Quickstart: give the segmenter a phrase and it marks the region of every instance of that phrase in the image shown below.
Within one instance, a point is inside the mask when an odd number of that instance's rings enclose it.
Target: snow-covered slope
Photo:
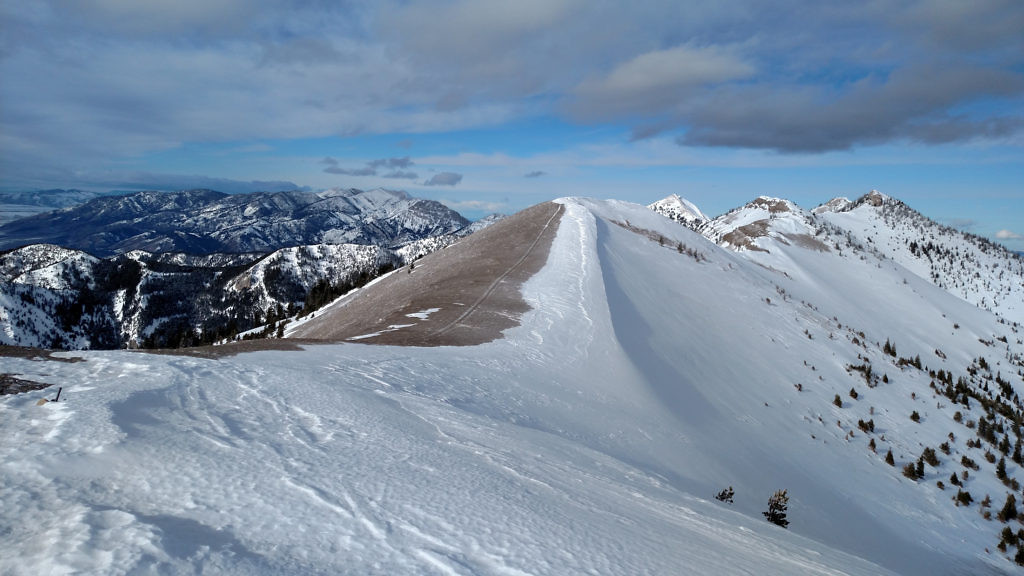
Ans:
[[[790,245],[802,245],[820,250],[830,250],[860,258],[868,252],[874,257],[891,260],[905,268],[908,274],[914,274],[977,306],[996,313],[1011,322],[1024,323],[1024,259],[1000,246],[983,238],[938,224],[899,201],[873,191],[854,201],[839,197],[808,211],[787,200],[762,196],[747,204],[696,226],[688,225],[715,242],[761,264],[786,269],[785,259]]]
[[[1024,323],[1024,259],[1001,246],[981,237],[941,225],[927,218],[900,201],[874,191],[852,203],[819,213],[823,220],[849,233],[857,241],[868,246],[964,300],[997,313],[1011,321]]]
[[[29,574],[48,571],[421,574],[1013,574],[1016,544],[996,550],[1004,524],[996,517],[1022,465],[1012,457],[1024,368],[1019,330],[867,251],[855,257],[795,241],[776,251],[785,270],[756,264],[636,204],[568,198],[547,263],[522,289],[532,309],[502,339],[477,347],[403,348],[340,344],[205,360],[124,352],[80,353],[86,361],[72,364],[3,358],[5,371],[65,386],[61,402],[36,406],[37,393],[0,399],[1,528],[9,553],[0,557],[0,571]],[[781,488],[789,491],[789,531],[768,523],[761,517],[770,495]],[[913,480],[900,472],[928,447],[938,459]],[[729,485],[736,489],[733,505],[711,498]],[[973,504],[955,506],[958,489],[973,495]],[[996,478],[998,457],[1005,458],[1006,481]]]
[[[462,216],[436,201],[413,198],[402,192],[378,189],[369,191],[333,189],[317,193],[300,191],[228,195],[208,190],[192,190],[176,192],[142,192],[116,197],[97,198],[83,205],[18,220],[0,227],[0,248],[11,248],[32,243],[51,243],[104,256],[136,250],[206,254],[218,252],[269,252],[283,247],[327,243],[332,244],[355,243],[392,247],[423,238],[455,232],[469,224]]]
[[[709,220],[700,210],[696,205],[676,194],[673,194],[665,198],[649,205],[648,208],[673,220],[689,227],[695,230]]]

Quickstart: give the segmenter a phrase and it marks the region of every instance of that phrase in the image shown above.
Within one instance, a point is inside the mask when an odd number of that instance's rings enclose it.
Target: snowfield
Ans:
[[[880,348],[889,339],[901,354],[959,374],[982,355],[1019,391],[1024,383],[1009,358],[1021,352],[1019,329],[919,278],[890,260],[851,257],[794,245],[771,253],[785,272],[732,253],[640,205],[563,198],[566,208],[546,266],[522,287],[531,309],[503,339],[481,346],[422,348],[335,344],[207,359],[128,352],[61,353],[86,360],[74,363],[0,357],[0,371],[65,387],[60,402],[36,405],[56,389],[0,398],[0,528],[5,544],[0,573],[467,574],[1011,574],[1018,568],[994,547],[1003,524],[980,514],[979,505],[954,507],[955,487],[938,488],[935,481],[961,472],[960,457],[969,454],[980,465],[963,484],[980,500],[987,493],[998,511],[1006,491],[954,412],[976,420],[982,412],[934,395],[927,372],[899,365]],[[928,446],[938,446],[952,431],[951,453],[916,482],[899,473]],[[789,531],[762,519],[770,495],[777,489],[789,490]],[[872,387],[848,365],[868,362],[889,381]],[[735,504],[718,503],[712,495],[730,485],[736,490]],[[862,432],[856,421],[870,418],[876,431]],[[1020,475],[1018,464],[1006,463],[1009,475]],[[897,465],[883,462],[889,448]]]

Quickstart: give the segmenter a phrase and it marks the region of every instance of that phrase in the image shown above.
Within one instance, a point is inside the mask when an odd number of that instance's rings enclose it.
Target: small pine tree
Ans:
[[[1000,521],[1005,523],[1010,520],[1018,518],[1018,512],[1016,506],[1016,500],[1013,493],[1008,493],[1003,507],[998,514],[997,517]]]
[[[836,406],[841,408],[842,406],[842,400],[838,393],[834,396],[833,404]]]
[[[857,400],[859,395],[855,389],[856,388],[851,388],[849,394],[851,398]]]
[[[955,499],[958,507],[959,505],[968,506],[973,502],[973,498],[969,491],[958,490],[958,492]]]
[[[996,466],[996,477],[1001,480],[1005,480],[1007,476],[1005,458],[1000,457]]]
[[[868,446],[871,451],[874,452],[876,451],[876,443],[874,438],[871,438]]]
[[[717,500],[732,504],[734,496],[734,490],[732,486],[729,487],[720,491],[715,497]]]
[[[768,521],[784,528],[788,527],[789,522],[787,518],[788,504],[788,497],[787,490],[778,490],[769,498],[768,510],[762,513]]]
[[[960,479],[956,474],[955,472],[951,474],[950,479],[950,483],[953,485],[957,486],[961,486],[962,485]]]
[[[908,478],[917,481],[920,477],[918,474],[917,469],[914,463],[907,463],[902,470],[903,475]]]
[[[919,414],[915,409],[910,416],[910,419],[915,422],[919,422],[920,420],[920,416]]]
[[[885,460],[886,463],[891,466],[895,466],[895,463],[893,455],[891,449],[889,449],[886,455]]]

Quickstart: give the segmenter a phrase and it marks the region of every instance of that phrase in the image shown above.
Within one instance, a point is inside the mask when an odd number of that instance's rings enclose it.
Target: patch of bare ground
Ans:
[[[79,357],[63,357],[53,356],[54,352],[63,352],[59,350],[55,350],[31,347],[22,346],[0,345],[0,357],[10,357],[41,361],[45,360],[49,360],[72,363],[84,361],[84,359]]]
[[[519,319],[530,308],[521,296],[520,286],[545,265],[564,207],[560,204],[546,202],[522,211],[464,239],[445,249],[431,254],[365,288],[336,304],[318,312],[315,318],[297,329],[291,336],[308,341],[350,341],[373,344],[420,346],[474,345],[500,339],[503,331],[518,325]]]
[[[47,388],[50,384],[21,379],[12,374],[0,374],[0,396],[16,394]]]
[[[758,198],[750,203],[751,206],[757,207],[768,210],[771,213],[781,213],[788,212],[789,208],[785,201],[780,199]]]
[[[139,349],[134,352],[163,355],[184,356],[199,358],[214,359],[228,357],[247,352],[273,350],[288,351],[301,350],[303,344],[321,344],[325,342],[318,340],[290,339],[266,338],[268,339],[241,340],[214,346],[210,345],[186,348],[168,349]]]
[[[805,234],[791,234],[783,233],[782,236],[792,244],[804,248],[821,252],[829,252],[831,251],[828,246],[813,236]]]
[[[759,220],[752,223],[739,227],[723,236],[723,240],[734,246],[754,251],[759,251],[768,252],[768,250],[759,247],[753,243],[754,239],[762,237],[767,234],[768,226],[768,220]]]

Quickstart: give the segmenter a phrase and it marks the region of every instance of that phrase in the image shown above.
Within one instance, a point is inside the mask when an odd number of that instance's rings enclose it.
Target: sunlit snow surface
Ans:
[[[909,391],[927,389],[918,375],[889,370],[893,385],[864,392],[864,402],[840,409],[830,405],[833,395],[856,383],[843,367],[858,353],[829,339],[831,316],[861,320],[873,339],[895,338],[906,352],[923,354],[941,340],[952,361],[977,356],[979,343],[956,348],[946,324],[958,320],[962,333],[989,334],[993,317],[921,281],[888,295],[895,309],[927,292],[948,307],[945,319],[932,308],[904,311],[904,323],[883,322],[888,309],[866,314],[840,295],[816,303],[820,312],[778,296],[775,279],[794,292],[797,282],[751,264],[638,205],[569,200],[547,266],[523,287],[533,309],[500,341],[467,348],[392,348],[352,344],[309,346],[305,351],[252,353],[215,360],[121,352],[76,353],[87,361],[73,364],[2,358],[3,371],[64,386],[61,403],[35,404],[54,390],[0,398],[0,524],[0,574],[123,573],[454,574],[799,574],[978,573],[1011,568],[1003,559],[983,556],[998,527],[948,503],[949,492],[915,485],[866,449],[867,437],[846,435],[871,404],[888,407],[873,416],[901,462],[943,439],[952,408],[937,408],[933,398],[911,400]],[[790,490],[790,531],[761,519],[769,494],[781,487]],[[863,265],[864,278],[841,277],[832,281],[901,284],[902,276]],[[665,247],[608,221],[628,219],[633,226],[656,230],[669,240]],[[729,484],[737,488],[734,506],[714,501],[712,495]],[[701,263],[672,249],[677,241],[706,252]],[[925,416],[922,426],[910,423],[905,416],[915,407]],[[807,273],[827,255],[808,252]]]

